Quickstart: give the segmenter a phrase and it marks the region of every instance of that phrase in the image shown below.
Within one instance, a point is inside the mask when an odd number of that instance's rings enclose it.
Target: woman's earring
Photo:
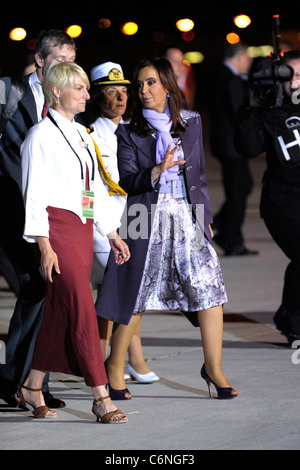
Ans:
[[[169,97],[171,96],[169,92],[167,94],[167,98],[171,98]]]
[[[60,105],[59,104],[59,98],[60,97],[56,98],[55,105],[56,106]]]

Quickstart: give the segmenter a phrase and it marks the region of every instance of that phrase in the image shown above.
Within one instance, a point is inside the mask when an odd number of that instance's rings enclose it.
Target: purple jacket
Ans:
[[[153,136],[141,137],[129,129],[128,125],[119,125],[117,130],[118,140],[118,161],[120,177],[120,185],[128,194],[126,221],[127,225],[120,228],[120,235],[128,244],[131,254],[130,260],[121,266],[116,265],[112,256],[110,256],[99,295],[96,304],[97,315],[121,324],[128,324],[133,312],[143,272],[151,229],[151,205],[156,204],[158,196],[158,190],[153,187],[151,181],[151,170],[156,165],[155,158],[155,151],[156,141]],[[200,114],[190,111],[183,111],[182,116],[187,124],[186,130],[181,139],[186,163],[184,167],[184,176],[188,201],[194,209],[200,204],[204,204],[204,232],[209,241],[212,242],[209,226],[212,222],[212,218],[207,186],[205,162],[202,139],[202,127]],[[135,239],[130,237],[130,230],[126,230],[135,217],[129,215],[134,204],[141,204],[148,209],[148,223],[146,229],[147,233]],[[139,231],[143,232],[143,226]]]

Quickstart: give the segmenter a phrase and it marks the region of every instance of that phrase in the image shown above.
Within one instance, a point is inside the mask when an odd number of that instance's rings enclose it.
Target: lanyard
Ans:
[[[82,162],[79,156],[65,135],[57,123],[53,118],[49,112],[47,116],[50,120],[59,130],[70,147],[76,156],[80,164],[81,170],[81,180],[84,181],[84,175]],[[93,183],[94,181],[94,174],[95,170],[94,159],[88,147],[88,145],[83,139],[78,129],[77,130],[77,131],[82,141],[85,145],[83,146],[88,152],[90,156],[92,163],[92,175],[91,179]]]

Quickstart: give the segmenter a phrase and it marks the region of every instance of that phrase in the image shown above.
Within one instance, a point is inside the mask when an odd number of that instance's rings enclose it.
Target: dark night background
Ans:
[[[21,74],[30,51],[27,47],[28,41],[36,38],[41,30],[55,28],[65,30],[70,24],[79,24],[83,29],[81,36],[75,39],[77,47],[77,62],[88,72],[95,65],[108,60],[121,63],[125,75],[130,77],[136,65],[141,59],[158,54],[165,46],[172,45],[181,48],[184,52],[192,50],[202,52],[206,58],[202,63],[193,66],[198,85],[197,101],[205,100],[205,85],[213,66],[219,60],[225,41],[226,34],[232,31],[237,32],[242,40],[250,45],[259,45],[272,44],[272,15],[280,14],[280,28],[281,38],[289,41],[293,48],[300,48],[300,26],[297,13],[287,2],[265,1],[258,6],[258,2],[223,2],[211,0],[203,1],[181,1],[178,6],[173,2],[142,1],[138,2],[86,2],[28,3],[23,6],[11,4],[2,9],[0,19],[0,67],[2,76],[8,75]],[[175,25],[178,18],[192,18],[195,24],[193,31],[196,37],[191,41],[184,41]],[[233,22],[233,17],[241,13],[248,14],[253,22],[245,30],[236,28]],[[19,25],[27,30],[27,37],[21,42],[11,41],[8,36],[10,29]],[[132,36],[124,36],[120,30],[120,25],[127,21],[135,21],[139,26],[138,34]],[[98,27],[99,18],[109,18],[111,22],[110,28],[103,30]],[[159,32],[162,40],[158,41],[154,39],[153,32]]]

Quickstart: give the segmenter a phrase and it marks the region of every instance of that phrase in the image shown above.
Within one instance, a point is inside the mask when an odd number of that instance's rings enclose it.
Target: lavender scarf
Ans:
[[[145,118],[151,125],[151,126],[157,130],[156,141],[156,163],[159,164],[165,156],[168,145],[171,143],[171,150],[174,146],[173,140],[171,136],[170,131],[172,124],[170,120],[170,113],[168,105],[164,113],[160,113],[150,109],[143,109],[143,114]],[[171,181],[178,179],[178,165],[174,166],[161,173],[160,178],[160,184],[163,185]]]

